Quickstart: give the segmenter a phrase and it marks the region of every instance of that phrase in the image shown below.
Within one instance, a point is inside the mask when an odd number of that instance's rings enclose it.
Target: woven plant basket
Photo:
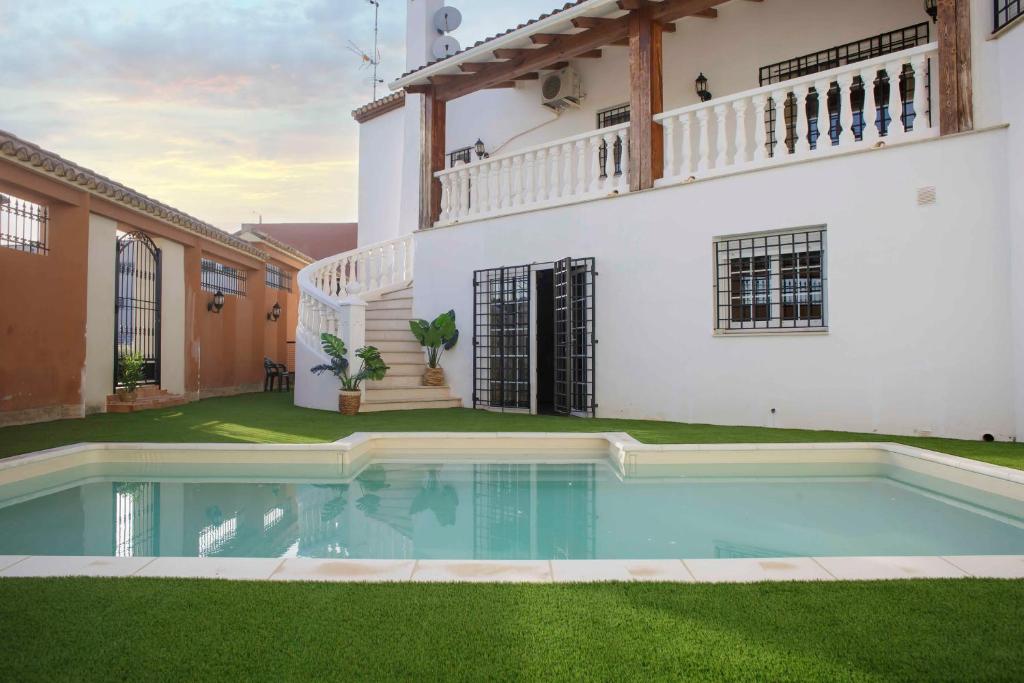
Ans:
[[[424,386],[429,386],[433,387],[444,386],[445,380],[444,372],[443,368],[431,368],[427,367],[423,376],[423,382]]]
[[[361,400],[361,391],[341,391],[339,394],[339,412],[344,415],[356,415],[359,411]]]

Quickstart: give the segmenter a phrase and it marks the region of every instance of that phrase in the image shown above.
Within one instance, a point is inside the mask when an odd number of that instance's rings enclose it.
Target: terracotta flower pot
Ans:
[[[117,391],[118,398],[120,402],[127,403],[135,403],[137,396],[137,391],[129,391],[122,389]]]
[[[356,415],[359,411],[361,400],[361,391],[340,391],[339,396],[339,412],[344,415]]]
[[[444,371],[443,368],[433,368],[427,367],[423,376],[423,382],[424,386],[430,386],[435,387],[444,385],[445,381]]]

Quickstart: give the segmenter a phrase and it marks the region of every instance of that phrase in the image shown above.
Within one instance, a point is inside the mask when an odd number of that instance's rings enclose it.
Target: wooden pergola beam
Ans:
[[[653,188],[655,180],[661,177],[663,168],[663,136],[662,127],[653,121],[653,116],[663,111],[662,51],[662,25],[653,18],[653,7],[645,4],[639,9],[631,11],[628,16],[629,27],[630,117],[630,142],[628,147],[631,191]]]
[[[939,82],[940,133],[944,135],[973,130],[973,89],[971,67],[970,5],[968,0],[938,0]]]

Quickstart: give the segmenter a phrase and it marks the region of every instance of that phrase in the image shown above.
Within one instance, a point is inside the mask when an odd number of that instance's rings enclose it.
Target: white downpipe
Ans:
[[[413,279],[413,235],[406,236],[370,245],[323,259],[301,269],[297,278],[300,293],[299,310],[296,333],[295,404],[304,407],[337,411],[339,383],[332,375],[312,375],[309,368],[329,360],[321,349],[320,336],[325,332],[336,335],[346,343],[350,363],[355,368],[359,363],[353,352],[365,344],[365,311],[367,303],[387,293],[411,286]]]

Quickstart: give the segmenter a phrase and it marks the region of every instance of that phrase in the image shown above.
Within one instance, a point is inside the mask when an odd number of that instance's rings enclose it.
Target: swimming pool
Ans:
[[[0,473],[0,555],[59,555],[64,556],[503,560],[669,559],[983,555],[1024,555],[1024,478],[1002,468],[890,445],[866,444],[803,446],[643,446],[621,435],[588,435],[569,440],[545,435],[483,438],[410,435],[403,441],[373,435],[335,446],[293,448],[132,446],[69,449],[5,464]]]

